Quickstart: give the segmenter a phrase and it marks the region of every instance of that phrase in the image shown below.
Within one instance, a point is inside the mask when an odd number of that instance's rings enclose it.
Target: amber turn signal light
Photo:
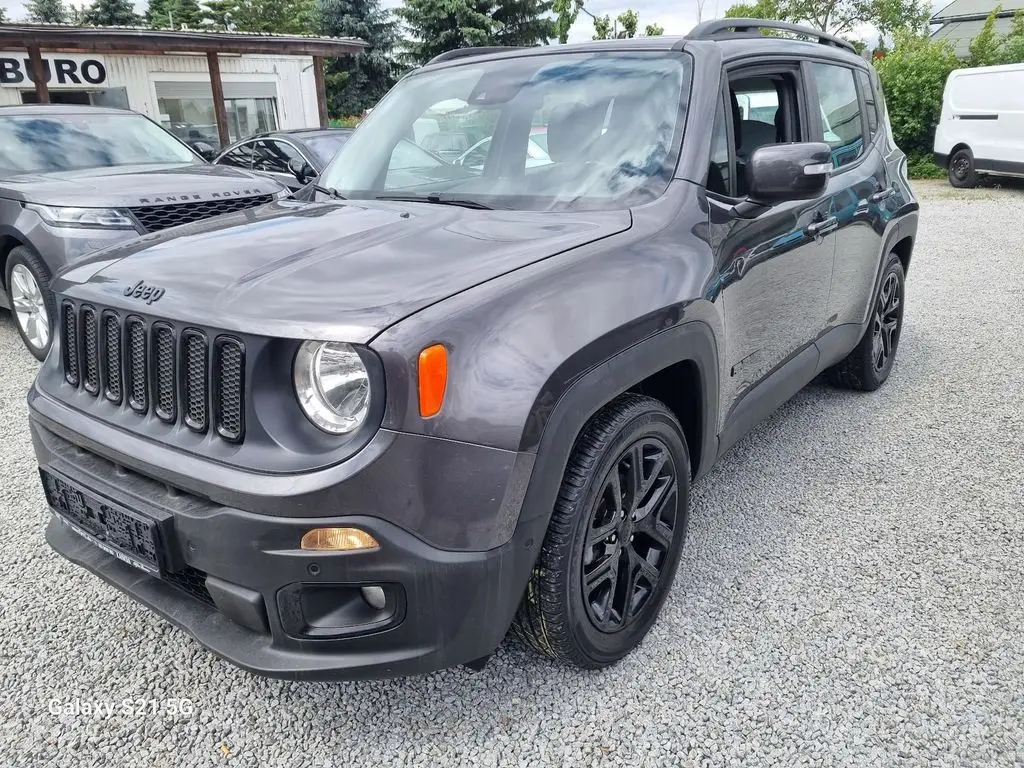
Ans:
[[[447,349],[442,344],[436,344],[422,350],[419,356],[418,369],[419,403],[421,417],[432,417],[439,413],[442,407],[445,394],[448,371]]]
[[[379,548],[379,542],[370,534],[358,528],[341,527],[343,528],[318,528],[310,530],[302,537],[300,545],[302,550],[325,551],[345,551],[374,549]]]

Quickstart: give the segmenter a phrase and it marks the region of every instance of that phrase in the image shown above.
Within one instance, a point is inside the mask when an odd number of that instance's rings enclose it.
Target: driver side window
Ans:
[[[772,144],[796,142],[806,140],[806,130],[801,120],[799,92],[800,83],[796,67],[785,67],[776,72],[759,68],[756,72],[746,71],[733,72],[729,74],[728,90],[730,102],[726,118],[731,122],[733,145],[730,149],[736,160],[733,182],[733,195],[742,198],[747,194],[746,168],[753,154],[762,147]]]

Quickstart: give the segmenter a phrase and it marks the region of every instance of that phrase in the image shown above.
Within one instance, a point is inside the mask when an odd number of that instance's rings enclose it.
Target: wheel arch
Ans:
[[[22,238],[18,236],[17,231],[9,227],[0,227],[0,285],[6,293],[7,288],[6,284],[7,264],[10,254],[16,247],[25,247],[35,252],[35,250]]]
[[[573,446],[588,420],[603,406],[625,392],[637,392],[662,400],[678,418],[686,435],[694,477],[704,474],[717,457],[718,354],[714,331],[705,321],[692,320],[662,330],[620,351],[566,384],[558,392],[552,383],[558,380],[557,371],[538,397],[530,416],[531,424],[524,433],[524,450],[537,450],[535,468],[524,498],[521,520],[550,514]]]

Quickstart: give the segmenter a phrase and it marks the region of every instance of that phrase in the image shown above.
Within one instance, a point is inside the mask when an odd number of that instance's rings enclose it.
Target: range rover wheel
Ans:
[[[828,379],[836,386],[873,392],[885,382],[891,371],[898,347],[903,321],[905,277],[902,265],[895,253],[890,253],[866,333],[859,344],[849,356],[828,370]]]
[[[7,260],[5,282],[15,324],[26,347],[39,361],[44,360],[52,343],[53,321],[56,315],[54,299],[49,287],[50,275],[44,264],[32,251],[19,245],[10,252]]]
[[[948,175],[951,186],[959,188],[972,188],[978,186],[979,178],[975,166],[973,154],[969,148],[963,148],[954,153],[949,161]]]
[[[657,617],[672,584],[685,537],[688,515],[690,464],[683,432],[677,420],[660,401],[627,393],[606,406],[592,418],[577,441],[566,470],[549,529],[513,626],[515,633],[538,651],[585,668],[602,668],[622,658],[642,641]]]

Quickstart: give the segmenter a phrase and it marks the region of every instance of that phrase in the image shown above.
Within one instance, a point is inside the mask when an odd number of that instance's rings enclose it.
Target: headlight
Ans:
[[[294,363],[294,383],[299,402],[307,417],[319,428],[333,435],[349,434],[359,428],[367,418],[371,397],[369,374],[360,356],[351,345],[345,343],[306,341],[300,347]]]
[[[101,228],[137,230],[135,221],[126,213],[117,209],[97,208],[67,207],[52,206],[30,203],[26,203],[25,208],[37,212],[44,221],[54,226],[86,228]]]

